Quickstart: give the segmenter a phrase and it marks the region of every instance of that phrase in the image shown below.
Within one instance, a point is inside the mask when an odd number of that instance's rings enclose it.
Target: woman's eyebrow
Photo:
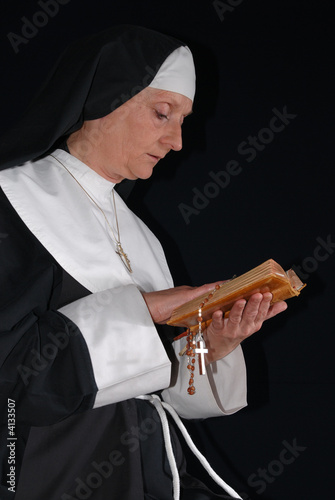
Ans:
[[[174,108],[178,108],[182,105],[181,104],[173,99],[173,97],[169,97],[171,98],[165,100],[164,102],[173,107]],[[185,117],[186,117],[192,114],[193,112],[193,110],[192,107],[190,111],[182,115]]]

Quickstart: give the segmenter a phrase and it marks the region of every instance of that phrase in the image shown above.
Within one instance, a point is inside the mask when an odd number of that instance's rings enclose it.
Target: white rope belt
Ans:
[[[157,395],[154,394],[150,395],[146,395],[138,396],[137,399],[148,400],[156,409],[161,421],[165,446],[170,467],[172,472],[173,484],[173,500],[180,500],[180,482],[178,470],[172,447],[168,421],[165,409],[167,410],[174,420],[183,435],[186,442],[191,450],[215,482],[233,497],[242,500],[240,496],[212,469],[209,463],[196,447],[187,431],[179,416],[171,405],[163,401]]]

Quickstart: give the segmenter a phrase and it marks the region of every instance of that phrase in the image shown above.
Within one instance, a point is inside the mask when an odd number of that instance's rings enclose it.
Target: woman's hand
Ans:
[[[207,284],[199,287],[181,286],[155,292],[142,293],[144,299],[154,322],[158,324],[165,324],[169,319],[176,308],[203,294],[208,293],[214,289],[216,284],[223,283],[222,282]]]
[[[205,357],[207,364],[220,359],[224,357],[235,349],[242,341],[250,336],[261,328],[264,321],[274,316],[287,309],[287,304],[283,301],[270,305],[272,294],[268,292],[263,294],[259,293],[252,295],[248,301],[241,299],[235,302],[229,314],[229,318],[224,318],[222,311],[215,311],[212,316],[212,322],[204,332],[204,337],[208,351]]]
[[[253,294],[248,301],[241,299],[235,302],[229,314],[228,318],[225,318],[221,310],[215,311],[212,316],[212,322],[204,332],[204,337],[208,351],[205,357],[207,365],[224,357],[234,350],[242,341],[250,336],[261,328],[264,321],[275,316],[287,308],[286,302],[282,301],[271,305],[272,294],[270,292]],[[142,294],[154,322],[158,324],[165,324],[169,319],[176,308],[195,298],[212,291],[216,285],[223,282],[218,282],[196,287],[183,286],[154,292],[150,292]]]

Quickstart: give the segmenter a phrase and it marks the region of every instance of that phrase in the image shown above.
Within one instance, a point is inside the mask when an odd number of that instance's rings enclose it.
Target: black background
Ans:
[[[246,0],[225,2],[172,0],[168,2],[125,0],[109,1],[68,0],[26,43],[20,43],[15,51],[7,34],[21,35],[25,19],[44,21],[35,15],[42,9],[37,1],[2,1],[0,42],[1,48],[1,134],[14,123],[63,49],[72,41],[115,24],[126,23],[143,25],[175,36],[187,42],[193,51],[196,63],[198,83],[193,115],[186,120],[184,127],[184,147],[182,153],[173,153],[157,167],[151,179],[128,186],[129,204],[147,223],[163,242],[176,284],[200,284],[240,274],[272,257],[285,268],[300,268],[307,286],[299,298],[290,300],[288,310],[243,344],[248,370],[248,407],[233,416],[188,424],[193,436],[218,473],[245,498],[271,500],[302,500],[333,498],[334,434],[334,369],[333,282],[335,265],[333,115],[334,74],[331,2]],[[209,172],[223,172],[231,159],[238,162],[241,170],[223,187],[213,187]],[[281,112],[286,108],[291,117],[282,131],[270,135],[263,129],[268,127],[276,109]],[[252,158],[240,144],[259,134],[268,143]],[[193,210],[189,218],[182,214],[181,203]],[[283,451],[287,444],[298,447],[294,453]],[[195,193],[205,193],[202,207]],[[329,243],[327,248],[322,247],[321,241]]]

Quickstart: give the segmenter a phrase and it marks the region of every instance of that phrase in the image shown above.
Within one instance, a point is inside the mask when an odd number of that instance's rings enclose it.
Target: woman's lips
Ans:
[[[149,154],[147,155],[149,156],[155,160],[158,161],[162,158],[160,157],[155,155]]]

